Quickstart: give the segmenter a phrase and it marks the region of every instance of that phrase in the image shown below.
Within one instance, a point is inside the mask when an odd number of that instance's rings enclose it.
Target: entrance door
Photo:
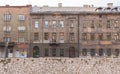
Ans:
[[[75,57],[75,48],[74,47],[70,47],[69,50],[69,57]]]
[[[36,45],[33,49],[33,58],[38,58],[40,56],[39,47],[37,46]]]

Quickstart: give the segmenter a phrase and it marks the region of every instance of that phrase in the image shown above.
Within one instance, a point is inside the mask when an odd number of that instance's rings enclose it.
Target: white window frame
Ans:
[[[34,27],[37,28],[39,27],[39,22],[37,21],[34,22]]]
[[[61,20],[59,24],[60,24],[60,28],[64,28],[64,21]]]
[[[25,15],[18,15],[18,20],[23,21],[25,20]]]

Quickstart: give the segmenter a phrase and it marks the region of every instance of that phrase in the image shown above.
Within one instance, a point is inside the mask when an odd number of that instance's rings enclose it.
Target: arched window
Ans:
[[[99,56],[103,56],[103,49],[101,47],[99,50]]]
[[[83,56],[87,56],[87,49],[85,48],[82,49],[82,54]]]
[[[40,56],[39,47],[38,46],[34,46],[33,49],[33,58],[38,58]]]

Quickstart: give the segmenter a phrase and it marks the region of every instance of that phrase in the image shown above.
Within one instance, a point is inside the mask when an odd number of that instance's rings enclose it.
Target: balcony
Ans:
[[[8,45],[8,47],[13,47],[15,44],[15,42],[9,42]],[[5,47],[5,42],[0,42],[0,47]]]
[[[51,40],[53,41],[50,41],[49,45],[52,46],[58,46],[60,44],[55,40]]]

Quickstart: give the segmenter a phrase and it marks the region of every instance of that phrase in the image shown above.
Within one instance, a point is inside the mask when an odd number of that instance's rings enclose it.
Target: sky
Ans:
[[[84,6],[82,5],[87,4],[97,6],[106,6],[107,3],[113,3],[114,6],[120,6],[120,0],[0,0],[0,6],[8,5],[17,6],[15,5],[19,6],[23,5],[32,4],[32,6],[36,6],[34,5],[41,6],[45,5],[52,6],[58,6],[58,3],[62,3],[63,6]]]

